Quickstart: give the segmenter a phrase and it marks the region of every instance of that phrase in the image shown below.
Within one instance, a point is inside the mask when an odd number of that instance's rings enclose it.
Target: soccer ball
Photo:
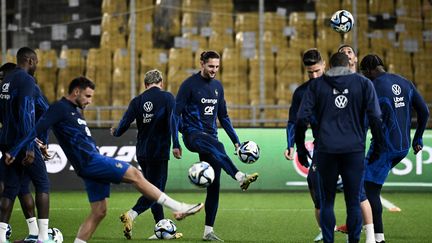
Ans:
[[[333,29],[337,32],[342,33],[346,33],[350,31],[353,27],[354,25],[354,18],[350,12],[345,10],[340,10],[335,12],[332,16],[330,20],[330,24]]]
[[[63,236],[61,232],[58,228],[49,228],[48,231],[48,235],[50,239],[56,243],[62,243],[63,241]]]
[[[6,238],[8,241],[11,237],[12,233],[12,229],[11,225],[8,224],[6,232]]]
[[[247,164],[251,164],[255,162],[259,159],[260,155],[260,149],[258,145],[255,142],[251,141],[245,141],[247,142],[243,142],[239,147],[237,151],[238,158],[243,162]]]
[[[199,187],[208,187],[213,181],[215,176],[213,168],[206,162],[203,161],[195,163],[190,167],[188,174],[188,177],[193,184]]]
[[[177,229],[175,224],[172,220],[168,219],[162,219],[156,224],[154,228],[154,232],[157,238],[160,239],[170,239],[174,237]]]

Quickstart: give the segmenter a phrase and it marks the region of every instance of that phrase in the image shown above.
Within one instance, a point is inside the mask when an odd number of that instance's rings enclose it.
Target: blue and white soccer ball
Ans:
[[[48,231],[48,235],[50,239],[56,243],[62,243],[63,241],[63,236],[61,232],[58,228],[49,228]]]
[[[353,28],[354,24],[354,18],[350,12],[346,10],[337,10],[332,16],[330,20],[330,26],[337,32],[342,33],[346,33],[350,31]]]
[[[255,142],[251,141],[246,141],[241,144],[237,150],[237,154],[239,159],[244,163],[249,164],[251,164],[255,162],[259,159],[260,155],[260,149],[258,145]]]
[[[171,239],[176,236],[175,235],[177,230],[175,223],[172,220],[168,219],[162,219],[156,224],[154,228],[154,232],[157,238],[160,239]]]
[[[208,187],[213,181],[215,176],[213,168],[211,167],[209,163],[202,161],[200,162],[194,163],[190,168],[188,172],[188,178],[190,179],[191,183],[199,187]]]
[[[6,232],[6,239],[9,240],[10,240],[12,233],[12,229],[11,225],[8,224]]]

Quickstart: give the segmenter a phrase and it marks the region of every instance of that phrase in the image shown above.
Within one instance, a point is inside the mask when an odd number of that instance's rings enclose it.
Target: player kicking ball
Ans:
[[[139,170],[125,162],[101,155],[98,150],[86,122],[82,116],[80,110],[82,110],[91,103],[95,88],[95,84],[84,76],[73,79],[69,86],[68,95],[52,105],[48,110],[40,119],[36,125],[35,129],[7,154],[6,152],[6,164],[12,163],[19,152],[34,140],[37,135],[52,128],[55,135],[59,143],[78,176],[80,176],[84,181],[91,209],[90,213],[81,225],[75,238],[74,243],[84,243],[89,240],[99,224],[106,215],[107,209],[107,199],[110,194],[110,184],[123,182],[132,184],[136,189],[149,199],[158,203],[172,210],[174,214],[174,219],[181,220],[200,211],[205,206],[201,203],[195,204],[188,204],[179,202],[171,198],[147,181]]]

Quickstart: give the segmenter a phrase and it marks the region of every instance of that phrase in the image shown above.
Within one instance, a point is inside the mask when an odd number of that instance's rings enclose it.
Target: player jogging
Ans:
[[[36,125],[35,129],[6,154],[6,164],[12,163],[20,150],[26,148],[37,135],[46,131],[51,127],[59,143],[78,176],[80,176],[84,181],[91,209],[89,216],[85,219],[79,229],[76,237],[74,243],[83,243],[89,240],[99,224],[106,215],[107,207],[107,199],[110,193],[110,183],[117,183],[124,182],[132,184],[136,189],[151,200],[156,201],[172,210],[175,218],[179,220],[185,217],[196,213],[204,206],[201,203],[193,205],[178,202],[170,198],[145,179],[139,170],[125,162],[101,155],[96,146],[86,122],[82,116],[79,109],[83,109],[91,103],[94,92],[95,86],[93,82],[84,77],[77,77],[70,83],[67,96],[50,106],[48,110],[41,118]]]

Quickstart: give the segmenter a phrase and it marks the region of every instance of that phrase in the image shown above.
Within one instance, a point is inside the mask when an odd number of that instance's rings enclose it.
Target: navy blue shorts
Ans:
[[[403,159],[405,158],[408,153],[408,149],[404,151],[392,152],[385,152],[381,153],[379,158],[371,164],[366,163],[365,172],[365,181],[372,182],[376,184],[383,185],[391,170],[395,166]],[[368,161],[371,151],[369,151],[365,161]]]
[[[12,200],[14,200],[18,194],[25,194],[30,193],[29,186],[30,181],[33,183],[36,193],[49,193],[50,184],[46,167],[45,161],[44,161],[39,149],[35,149],[35,158],[32,164],[27,166],[23,166],[21,161],[25,157],[25,153],[23,152],[18,155],[15,160],[11,165],[7,166],[4,164],[4,184],[4,189],[3,196]],[[4,158],[3,156],[0,163],[4,163]]]
[[[103,200],[109,197],[110,193],[110,184],[115,183],[117,184],[121,182],[126,172],[130,165],[128,163],[98,154],[94,154],[91,160],[81,168],[79,170],[79,176],[83,178],[88,196],[89,202],[94,202]]]

